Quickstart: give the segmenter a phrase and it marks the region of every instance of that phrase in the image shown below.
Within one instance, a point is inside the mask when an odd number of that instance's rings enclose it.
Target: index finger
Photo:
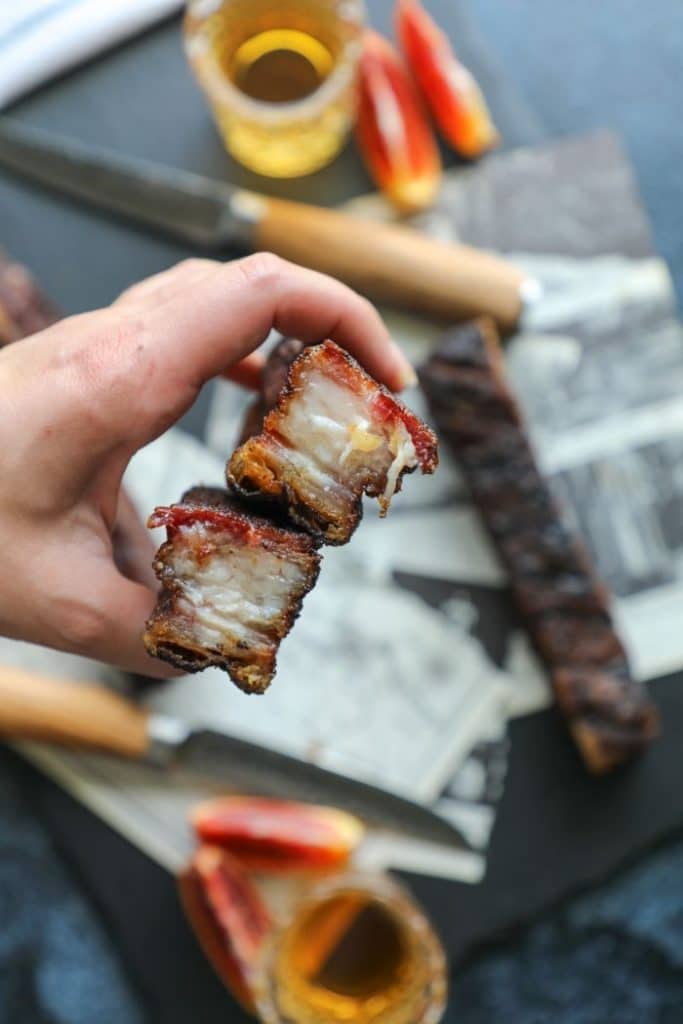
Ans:
[[[214,271],[193,280],[185,287],[179,277],[175,294],[149,311],[145,326],[163,341],[163,357],[167,368],[197,388],[252,352],[274,328],[287,335],[295,335],[309,344],[331,338],[357,358],[369,373],[397,392],[414,381],[414,373],[409,363],[391,338],[379,315],[369,302],[342,284],[326,276],[284,261],[268,253],[261,253],[234,262],[216,265]]]

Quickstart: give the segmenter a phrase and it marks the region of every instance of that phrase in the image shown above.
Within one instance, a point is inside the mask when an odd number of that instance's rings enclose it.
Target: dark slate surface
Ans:
[[[17,1024],[79,1024],[80,1020],[138,1024],[137,992],[121,973],[116,954],[122,952],[151,1021],[242,1021],[198,955],[177,909],[171,880],[74,803],[8,754],[0,759],[0,1020]],[[576,2],[572,4],[470,0],[481,25],[504,59],[493,60],[459,5],[431,0],[469,62],[482,78],[510,144],[607,124],[624,129],[654,218],[658,246],[671,261],[679,283],[683,274],[680,134],[677,123],[683,66],[680,61],[682,21],[676,0]],[[678,842],[635,868],[458,970],[448,1020],[462,1024],[540,1024],[553,1018],[559,1024],[670,1024],[683,1018],[683,846]],[[20,103],[16,113],[32,122],[134,153],[258,185],[233,168],[219,146],[180,56],[176,27],[171,23]],[[107,302],[125,285],[186,255],[182,249],[12,183],[0,183],[2,243],[31,266],[69,313]],[[520,885],[535,894],[525,912],[536,913],[557,888],[557,850],[553,851],[553,827],[573,811],[556,798],[577,774],[573,753],[552,716],[536,716],[514,725],[511,778],[497,831],[516,835],[514,849],[495,843],[489,880],[494,897],[511,922]],[[455,949],[455,934],[485,929],[485,913],[430,882],[418,889]],[[368,186],[356,156],[349,154],[315,180],[320,201],[333,202]],[[602,842],[619,846],[620,838],[597,808],[574,852],[588,872]],[[637,805],[637,780],[621,788],[622,820],[645,821],[647,838],[658,835],[657,808]],[[89,907],[70,872],[57,862],[44,822],[95,899]],[[387,28],[391,0],[369,0],[377,26]],[[311,181],[268,189],[310,199]],[[543,797],[538,822],[528,816],[529,792]],[[660,685],[664,702],[681,700],[672,680]],[[540,855],[549,865],[534,878],[531,863]],[[577,817],[582,812],[581,782],[572,797]],[[543,750],[558,752],[548,773]],[[672,773],[671,798],[677,797],[678,777]],[[537,759],[520,758],[522,749],[536,751]],[[518,98],[517,83],[526,93],[526,103]]]
[[[92,1024],[94,1008],[99,1024],[141,1024],[144,1015],[97,916],[83,896],[66,866],[59,859],[53,842],[28,803],[24,771],[0,751],[0,1020],[5,1024]]]
[[[480,29],[496,52],[516,88],[541,119],[549,137],[609,126],[621,134],[636,170],[644,200],[654,226],[657,249],[669,261],[677,286],[679,302],[683,297],[683,133],[680,129],[680,104],[683,93],[683,10],[676,0],[573,0],[569,4],[556,0],[514,0],[514,4],[493,0],[469,0],[469,6]]]
[[[627,871],[592,894],[577,899],[520,935],[517,939],[479,957],[456,975],[452,985],[450,1021],[460,1024],[496,1024],[501,1021],[523,1024],[678,1024],[683,1018],[683,840],[651,855],[646,862]]]

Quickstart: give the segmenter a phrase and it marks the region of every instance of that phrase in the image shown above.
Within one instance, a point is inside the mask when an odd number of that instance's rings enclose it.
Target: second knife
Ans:
[[[470,846],[455,827],[428,808],[400,796],[287,755],[210,729],[194,728],[179,719],[153,714],[99,685],[66,682],[0,666],[0,737],[13,740],[36,740],[68,748],[104,752],[155,765],[166,772],[174,769],[224,785],[226,790],[335,806],[358,815],[370,826],[362,852],[364,866],[373,864],[473,883],[481,879],[485,865],[482,856]]]

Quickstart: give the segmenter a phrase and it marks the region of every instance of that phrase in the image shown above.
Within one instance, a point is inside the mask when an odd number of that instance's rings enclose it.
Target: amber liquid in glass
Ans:
[[[440,950],[431,945],[432,940],[386,902],[367,892],[350,890],[336,893],[303,909],[283,935],[277,946],[271,966],[271,985],[278,1014],[264,1019],[295,1024],[413,1024],[438,1021],[441,1015],[443,994],[440,970]]]
[[[213,107],[214,116],[229,151],[245,165],[263,174],[287,177],[313,171],[337,154],[349,129],[355,106],[354,78],[363,14],[362,0],[208,0],[190,0],[185,26],[188,55]]]
[[[306,32],[295,29],[274,29],[260,32],[243,43],[234,54],[222,55],[227,72],[239,90],[256,100],[272,103],[288,103],[300,100],[316,91],[329,74],[334,64],[333,56],[325,43]]]

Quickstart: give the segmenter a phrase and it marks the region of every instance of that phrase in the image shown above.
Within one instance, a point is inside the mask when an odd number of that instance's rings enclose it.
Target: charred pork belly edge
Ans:
[[[372,379],[351,356],[329,340],[304,349],[289,366],[285,385],[280,391],[274,406],[265,417],[261,433],[248,439],[231,457],[226,472],[229,486],[246,501],[279,505],[296,524],[328,544],[344,544],[350,539],[362,516],[362,494],[379,498],[381,514],[386,514],[393,495],[400,490],[403,476],[419,467],[423,473],[432,473],[438,464],[437,441],[433,432],[382,386]],[[320,431],[316,449],[315,431]]]
[[[158,551],[153,565],[162,587],[143,639],[149,653],[185,671],[196,672],[213,665],[226,671],[238,687],[248,693],[264,693],[274,676],[279,643],[288,634],[300,612],[303,600],[317,580],[321,563],[314,539],[305,534],[280,527],[244,509],[225,491],[215,488],[192,488],[178,505],[158,508],[149,519],[150,527],[166,526],[167,540]],[[221,559],[230,560],[234,576],[244,573],[243,583],[221,581]],[[264,595],[274,603],[266,620],[264,608]],[[221,599],[229,602],[232,593],[233,605],[226,610],[220,608]],[[262,589],[251,602],[250,588]],[[256,569],[261,560],[265,571],[260,577]]]

